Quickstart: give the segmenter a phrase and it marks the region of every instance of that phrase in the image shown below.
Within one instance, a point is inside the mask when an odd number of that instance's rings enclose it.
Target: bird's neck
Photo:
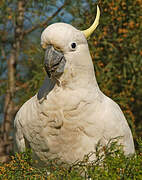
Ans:
[[[60,86],[65,89],[66,88],[75,90],[78,89],[83,88],[87,90],[88,90],[92,89],[94,94],[96,93],[96,94],[100,91],[99,88],[98,84],[96,80],[94,69],[92,62],[91,63],[90,65],[82,66],[77,66],[73,67],[70,63],[69,67],[66,67],[66,68],[63,75],[60,77],[59,82]]]
[[[99,91],[99,88],[96,80],[93,63],[90,54],[88,47],[89,46],[80,46],[81,49],[78,52],[70,54],[65,54],[65,58],[69,61],[67,61],[65,67],[64,72],[60,78],[59,80],[62,87],[65,88],[75,89],[80,88],[90,88],[96,90],[94,91]]]

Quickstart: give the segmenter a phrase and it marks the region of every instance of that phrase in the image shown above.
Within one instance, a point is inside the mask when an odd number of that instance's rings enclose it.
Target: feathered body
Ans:
[[[66,60],[64,71],[58,79],[58,83],[56,83],[40,101],[37,94],[25,103],[18,112],[15,119],[16,140],[19,151],[24,151],[26,147],[31,147],[33,151],[33,156],[46,164],[48,159],[60,158],[61,161],[69,163],[73,163],[77,160],[82,160],[85,155],[91,152],[94,152],[98,141],[103,145],[107,144],[110,139],[115,137],[122,136],[119,141],[124,147],[125,154],[130,154],[134,153],[134,145],[131,132],[127,122],[119,106],[112,100],[101,92],[96,81],[92,60],[89,51],[87,42],[84,34],[70,25],[62,23],[58,23],[51,25],[42,33],[41,42],[42,46],[51,45],[59,49],[63,53]],[[77,46],[74,50],[69,46],[73,41]],[[47,81],[44,82],[44,87],[46,87],[47,82],[51,80],[47,76]]]

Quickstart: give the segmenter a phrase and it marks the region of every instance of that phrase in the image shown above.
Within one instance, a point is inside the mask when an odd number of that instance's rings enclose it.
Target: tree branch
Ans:
[[[1,53],[4,60],[6,60],[6,54],[4,48],[4,43],[2,43],[1,49]]]
[[[13,99],[15,94],[15,90],[16,86],[15,87],[16,75],[16,66],[17,60],[19,56],[21,44],[22,43],[23,33],[24,14],[25,10],[26,0],[19,0],[17,3],[17,8],[15,22],[14,36],[14,41],[12,45],[10,55],[8,59],[7,60],[8,78],[7,85],[7,90],[5,95],[4,110],[4,121],[2,125],[2,129],[3,139],[5,142],[8,141],[10,130],[12,125],[13,115],[14,117],[13,110],[15,105]]]
[[[51,15],[53,16],[51,16],[46,20],[41,23],[38,24],[34,26],[30,29],[26,30],[23,32],[23,36],[24,36],[30,33],[40,27],[42,27],[46,25],[47,23],[48,25],[48,22],[56,16],[63,8],[67,5],[68,1],[64,1],[66,2]]]
[[[24,88],[27,88],[29,84],[28,82],[24,83],[22,85],[18,85],[18,82],[16,85],[15,91],[18,91]]]

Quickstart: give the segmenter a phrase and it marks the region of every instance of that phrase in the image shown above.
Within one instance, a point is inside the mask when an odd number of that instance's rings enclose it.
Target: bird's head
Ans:
[[[42,32],[41,39],[41,45],[45,51],[45,59],[44,61],[45,69],[49,77],[50,78],[54,78],[58,79],[63,73],[67,71],[70,72],[76,69],[84,68],[90,64],[91,63],[87,61],[89,60],[90,61],[90,54],[88,48],[87,40],[86,40],[92,33],[96,28],[98,24],[100,15],[99,7],[97,5],[97,13],[96,18],[94,22],[91,27],[86,30],[82,31],[78,30],[71,25],[64,23],[56,23],[49,26]],[[88,60],[85,59],[89,58]]]

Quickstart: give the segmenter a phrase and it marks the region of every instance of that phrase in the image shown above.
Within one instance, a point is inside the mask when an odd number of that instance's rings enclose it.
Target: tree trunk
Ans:
[[[14,102],[13,100],[15,95],[15,91],[16,87],[15,88],[16,74],[16,66],[18,58],[20,53],[20,49],[23,37],[23,32],[24,14],[25,10],[26,0],[19,0],[17,3],[17,8],[15,22],[14,37],[14,41],[12,45],[11,52],[9,57],[7,60],[8,75],[8,79],[7,90],[5,95],[4,110],[4,121],[2,125],[2,134],[0,144],[0,159],[3,161],[7,160],[7,155],[9,154],[12,147],[11,139],[10,134],[12,126],[12,124],[15,112],[15,107]]]

